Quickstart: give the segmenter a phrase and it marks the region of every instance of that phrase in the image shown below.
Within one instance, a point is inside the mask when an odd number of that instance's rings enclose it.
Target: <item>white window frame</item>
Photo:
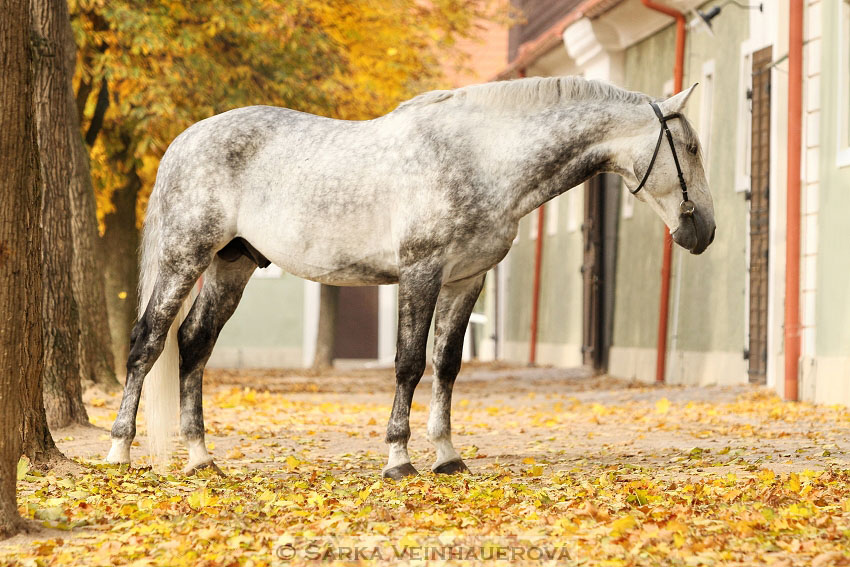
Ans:
[[[700,90],[701,94],[700,111],[700,126],[699,131],[702,148],[706,177],[708,180],[710,169],[710,157],[714,95],[715,77],[715,59],[707,60],[702,66]]]
[[[836,160],[838,168],[850,166],[850,106],[847,102],[850,95],[850,48],[850,0],[839,0],[838,34],[839,50],[837,76],[838,97],[837,101],[838,105],[837,152]]]
[[[737,123],[737,133],[735,177],[735,192],[745,192],[750,190],[751,182],[751,136],[752,121],[749,117],[750,111],[750,101],[747,96],[748,91],[752,88],[752,66],[753,42],[748,40],[741,43],[741,54],[739,64],[739,85]]]
[[[544,221],[546,225],[546,234],[549,236],[555,236],[558,232],[558,226],[561,197],[556,197],[547,203],[546,214]]]
[[[584,204],[583,199],[587,185],[587,181],[568,190],[566,194],[567,200],[567,233],[578,231],[584,221]]]

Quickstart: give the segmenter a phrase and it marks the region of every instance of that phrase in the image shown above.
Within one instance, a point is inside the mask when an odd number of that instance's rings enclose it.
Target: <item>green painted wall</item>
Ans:
[[[703,63],[711,59],[715,61],[710,162],[707,168],[714,202],[717,231],[715,242],[704,254],[695,257],[675,246],[671,298],[671,317],[676,312],[673,304],[677,270],[682,269],[679,315],[678,349],[693,351],[739,351],[744,345],[746,254],[746,202],[743,194],[735,191],[737,122],[750,117],[737,117],[739,85],[740,45],[748,35],[747,18],[718,17],[714,26],[716,36],[693,32],[687,36],[684,87],[700,80]],[[655,348],[656,340],[663,233],[666,229],[660,219],[643,203],[635,202],[633,218],[619,220],[617,274],[614,323],[614,346]],[[672,78],[674,55],[675,29],[671,26],[628,49],[625,54],[625,87],[657,96],[662,95],[664,83]],[[699,86],[684,109],[692,124],[698,128],[701,103],[701,92]],[[671,318],[669,327],[671,334],[674,326]]]
[[[538,341],[544,343],[569,343],[578,344],[581,340],[582,283],[580,269],[582,262],[582,230],[568,230],[570,214],[576,214],[568,209],[570,204],[582,205],[582,199],[569,200],[566,193],[546,204],[547,214],[551,214],[553,207],[557,207],[557,234],[545,234],[541,275],[540,307],[538,327]],[[520,221],[519,242],[515,244],[511,252],[508,292],[508,317],[506,321],[507,341],[529,341],[534,263],[535,241],[530,238],[531,214]],[[543,231],[547,231],[548,219],[544,224]]]
[[[847,99],[839,101],[838,82],[839,76],[839,49],[847,49],[839,45],[839,32],[838,28],[840,1],[822,2],[822,60],[820,142],[820,180],[818,217],[819,231],[818,238],[816,328],[816,351],[819,356],[850,356],[850,253],[848,247],[850,232],[848,228],[847,213],[850,209],[850,166],[838,167],[836,157],[838,149],[838,128],[839,104],[850,107]],[[848,110],[844,110],[843,118],[848,120]],[[844,65],[848,59],[845,55]]]
[[[304,287],[303,279],[287,274],[279,278],[252,278],[247,286],[237,310],[225,326],[217,342],[217,346],[226,347],[250,347],[254,348],[271,347],[302,347]]]

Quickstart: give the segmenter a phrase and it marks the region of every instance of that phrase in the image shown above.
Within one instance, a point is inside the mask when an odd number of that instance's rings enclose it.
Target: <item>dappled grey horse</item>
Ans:
[[[453,384],[460,368],[464,331],[487,272],[507,254],[523,215],[600,172],[613,172],[663,219],[678,244],[698,255],[714,237],[714,213],[695,132],[680,112],[694,87],[662,102],[597,81],[565,77],[524,79],[425,93],[374,120],[355,122],[334,120],[281,108],[258,106],[229,111],[193,125],[175,139],[162,159],[148,208],[142,247],[140,315],[132,333],[123,400],[113,428],[108,462],[129,463],[139,400],[145,378],[147,428],[155,453],[162,453],[180,410],[180,432],[190,451],[186,471],[215,465],[204,444],[202,372],[222,327],[234,311],[253,271],[272,262],[293,275],[332,285],[399,284],[395,396],[386,435],[390,455],[382,475],[395,478],[417,473],[408,457],[409,415],[414,390],[426,367],[426,345],[431,319],[435,316],[434,378],[427,432],[436,449],[435,473],[467,471],[450,438],[450,415]],[[197,297],[191,292],[202,274],[204,283]]]

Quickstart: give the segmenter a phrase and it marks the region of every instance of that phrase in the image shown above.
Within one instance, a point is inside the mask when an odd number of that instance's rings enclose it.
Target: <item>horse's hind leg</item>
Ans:
[[[202,404],[202,383],[204,368],[210,356],[219,333],[238,305],[245,287],[257,265],[245,256],[229,261],[216,256],[205,275],[203,287],[179,332],[178,339],[180,354],[180,430],[189,452],[188,462],[183,472],[188,473],[207,466],[215,467],[212,457],[207,451],[204,439],[204,424]]]
[[[449,474],[469,471],[454,448],[451,439],[451,402],[453,386],[461,365],[464,336],[472,310],[483,286],[484,275],[462,282],[444,286],[438,299],[435,315],[435,341],[433,357],[434,377],[428,424],[428,438],[435,446],[437,453],[436,460],[432,468],[435,473]]]
[[[196,263],[187,262],[178,264],[167,262],[161,263],[153,292],[143,315],[132,329],[130,351],[127,363],[127,376],[122,399],[117,416],[111,431],[112,445],[106,460],[112,463],[129,463],[130,454],[129,450],[136,433],[136,418],[144,379],[162,352],[168,332],[182,304],[206,266]]]

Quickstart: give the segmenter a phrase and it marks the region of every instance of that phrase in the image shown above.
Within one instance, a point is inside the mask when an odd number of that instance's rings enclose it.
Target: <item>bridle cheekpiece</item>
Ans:
[[[640,183],[637,188],[631,191],[632,194],[636,194],[644,187],[656,161],[662,140],[665,134],[668,140],[677,172],[682,193],[683,199],[680,205],[680,214],[686,216],[692,216],[696,206],[689,200],[687,187],[678,158],[675,148],[671,132],[667,124],[668,120],[679,118],[680,120],[682,116],[679,112],[663,115],[657,103],[649,102],[652,108],[661,124],[661,128],[653,154],[648,167]]]

